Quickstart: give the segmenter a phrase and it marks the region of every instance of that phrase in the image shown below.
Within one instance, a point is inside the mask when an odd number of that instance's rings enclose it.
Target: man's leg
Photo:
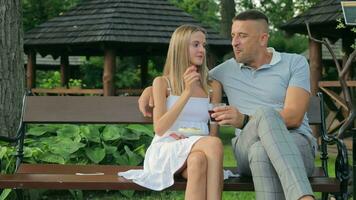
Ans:
[[[287,199],[297,199],[304,195],[313,195],[307,176],[301,154],[292,136],[286,128],[282,119],[278,112],[272,109],[266,108],[262,108],[257,111],[245,128],[236,144],[235,152],[240,173],[246,175],[252,174],[254,181],[256,192],[261,194],[257,198],[261,198],[268,197],[270,193],[278,194],[281,190],[278,181],[280,181],[285,195]],[[265,167],[254,166],[259,165],[264,162]]]

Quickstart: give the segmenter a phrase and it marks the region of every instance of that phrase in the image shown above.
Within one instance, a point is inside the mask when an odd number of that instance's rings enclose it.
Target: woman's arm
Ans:
[[[212,80],[211,85],[212,92],[211,95],[211,103],[217,103],[221,102],[222,98],[222,87],[220,83],[216,80]],[[210,131],[209,135],[214,136],[218,136],[218,133],[219,127],[218,123],[214,123],[216,124],[210,124]]]

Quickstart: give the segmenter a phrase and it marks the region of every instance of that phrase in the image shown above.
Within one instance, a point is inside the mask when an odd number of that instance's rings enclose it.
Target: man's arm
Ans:
[[[142,93],[138,101],[139,107],[139,109],[144,116],[147,117],[152,117],[152,112],[154,105],[152,90],[152,86],[148,86],[150,87],[146,87]]]
[[[303,120],[305,114],[308,108],[309,103],[310,93],[303,89],[299,87],[290,86],[287,90],[286,95],[284,107],[280,112],[281,115],[288,129],[289,128],[298,128],[301,124]]]

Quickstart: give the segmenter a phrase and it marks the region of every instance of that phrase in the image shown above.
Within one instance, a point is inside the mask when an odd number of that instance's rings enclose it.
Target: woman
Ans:
[[[210,133],[207,125],[209,120],[208,107],[210,102],[219,102],[221,99],[221,86],[217,81],[208,81],[208,70],[206,66],[206,39],[205,30],[201,27],[190,25],[183,25],[176,29],[171,38],[164,70],[163,76],[155,78],[153,85],[153,97],[155,104],[153,111],[153,119],[155,136],[145,155],[144,170],[131,170],[127,172],[119,173],[119,175],[132,180],[136,183],[145,187],[155,190],[161,190],[171,186],[174,182],[174,175],[179,174],[187,179],[185,199],[212,199],[216,200],[221,199],[223,176],[222,162],[223,160],[223,148],[220,140],[217,136],[218,129],[217,124],[210,125]]]

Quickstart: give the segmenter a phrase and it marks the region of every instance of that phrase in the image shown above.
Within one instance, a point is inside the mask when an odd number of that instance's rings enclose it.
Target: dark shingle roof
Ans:
[[[320,34],[324,37],[335,38],[333,39],[340,38],[346,34],[350,34],[350,26],[345,29],[336,29],[337,23],[337,19],[343,19],[343,15],[340,0],[321,0],[321,1],[303,13],[298,16],[293,18],[284,24],[280,26],[280,28],[290,33],[296,33],[307,34],[306,26],[305,21],[309,22],[312,32]]]
[[[89,0],[82,3],[62,15],[52,19],[25,33],[24,42],[25,48],[35,48],[39,51],[44,48],[51,51],[66,50],[75,54],[84,53],[79,51],[98,51],[103,45],[113,45],[119,52],[123,52],[143,48],[148,46],[160,48],[168,45],[171,34],[180,24],[192,24],[201,25],[198,21],[194,19],[188,14],[176,7],[166,0]],[[221,37],[217,32],[208,27],[204,26],[208,32],[208,43],[222,51],[226,52],[230,50],[230,41],[226,38]]]

